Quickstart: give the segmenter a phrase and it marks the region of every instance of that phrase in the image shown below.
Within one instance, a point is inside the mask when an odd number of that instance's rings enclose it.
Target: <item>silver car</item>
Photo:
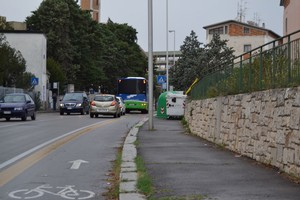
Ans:
[[[117,98],[120,105],[121,111],[121,115],[125,115],[126,113],[126,105],[124,101],[121,97],[115,97]]]
[[[116,96],[111,94],[100,94],[95,96],[92,102],[91,100],[90,109],[90,117],[92,118],[97,117],[100,115],[111,115],[116,118],[121,116],[121,109],[117,99],[116,100]]]

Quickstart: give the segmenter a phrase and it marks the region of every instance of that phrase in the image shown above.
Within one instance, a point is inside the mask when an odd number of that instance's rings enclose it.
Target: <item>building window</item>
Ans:
[[[244,52],[248,52],[251,51],[251,44],[248,44],[244,45]]]
[[[219,34],[220,35],[224,33],[224,29],[223,26],[221,27],[219,27],[212,29],[209,30],[209,34],[213,35],[214,34]]]
[[[100,5],[99,4],[99,0],[95,0],[96,2],[96,6]]]
[[[227,34],[228,34],[228,26],[225,26],[225,30],[224,33]]]
[[[288,19],[286,17],[285,24],[285,33],[287,36],[288,32]]]
[[[248,27],[244,27],[244,34],[250,34],[250,29]]]

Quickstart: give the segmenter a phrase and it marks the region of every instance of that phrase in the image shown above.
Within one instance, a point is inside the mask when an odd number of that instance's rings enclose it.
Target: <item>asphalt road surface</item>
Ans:
[[[0,119],[0,200],[25,199],[41,199],[45,200],[74,199],[105,199],[102,195],[110,184],[107,182],[108,174],[112,167],[112,161],[116,158],[117,148],[121,146],[125,137],[130,129],[134,124],[138,123],[141,118],[147,116],[140,114],[128,114],[119,118],[106,117],[90,118],[89,115],[83,115],[73,114],[60,116],[59,113],[38,113],[37,118],[35,121],[29,119],[25,122],[18,119],[13,119],[7,123],[4,119]]]

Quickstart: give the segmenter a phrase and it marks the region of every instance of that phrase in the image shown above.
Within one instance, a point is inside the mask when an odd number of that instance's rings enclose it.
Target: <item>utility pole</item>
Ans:
[[[152,0],[148,0],[148,76],[149,100],[149,130],[153,130],[154,129],[153,122],[153,5]]]

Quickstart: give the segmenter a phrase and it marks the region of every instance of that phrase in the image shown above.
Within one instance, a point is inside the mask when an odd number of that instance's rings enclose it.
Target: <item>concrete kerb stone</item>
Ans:
[[[122,151],[122,160],[120,176],[120,187],[119,200],[144,200],[147,198],[143,195],[138,193],[138,191],[136,187],[137,181],[137,167],[136,169],[135,159],[137,155],[137,150],[135,144],[134,144],[137,138],[137,135],[140,127],[147,121],[148,121],[148,118],[144,118],[131,129],[128,134],[125,140]]]
[[[143,200],[147,199],[142,195],[137,193],[122,193],[119,195],[119,199],[122,200]]]

